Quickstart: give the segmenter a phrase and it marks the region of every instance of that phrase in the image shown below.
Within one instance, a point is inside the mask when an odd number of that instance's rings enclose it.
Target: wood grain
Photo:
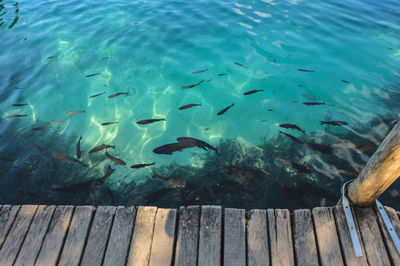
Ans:
[[[258,265],[270,265],[270,259],[268,237],[268,230],[267,215],[266,210],[251,210],[249,213],[249,219],[247,225],[247,260],[249,266]]]
[[[3,205],[3,206],[0,212],[0,250],[14,222],[15,218],[20,210],[20,206]]]
[[[213,265],[217,266],[221,264],[221,256],[222,218],[222,208],[219,206],[202,206],[201,209],[199,240],[198,265]]]
[[[226,208],[224,214],[224,253],[223,255],[224,265],[228,266],[235,265],[246,265],[246,228],[245,209],[240,209]]]

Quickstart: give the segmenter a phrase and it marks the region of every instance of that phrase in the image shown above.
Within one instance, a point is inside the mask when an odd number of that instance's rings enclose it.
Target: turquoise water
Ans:
[[[335,203],[341,184],[360,170],[393,125],[379,122],[386,119],[398,119],[400,87],[400,14],[397,1],[271,1],[107,1],[68,1],[0,1],[0,111],[2,118],[0,122],[0,202],[80,203],[109,204],[153,204],[161,206],[176,206],[186,204],[221,204],[225,206],[256,207],[305,207]],[[102,151],[88,154],[89,150],[100,144],[114,145],[116,150],[108,149],[109,154],[126,162],[126,166],[114,165],[115,171],[104,184],[81,193],[62,193],[51,188],[55,185],[73,184],[103,176],[110,162]],[[220,155],[197,148],[189,148],[171,155],[157,154],[152,151],[162,145],[176,142],[178,137],[194,137],[218,148]],[[334,148],[334,154],[324,154],[294,142],[278,130],[292,135],[305,142],[322,143]],[[88,166],[58,160],[51,154],[57,152],[75,158],[76,145],[81,134],[82,162]],[[275,158],[280,158],[310,166],[311,173],[301,173]],[[396,185],[385,194],[387,204],[400,207]],[[155,176],[187,180],[185,187],[176,187]],[[278,127],[283,123],[295,124],[307,133]],[[320,125],[320,121],[347,121],[345,126]],[[140,126],[136,121],[160,118],[166,120]],[[130,165],[154,162],[153,166],[131,170]],[[177,108],[192,103],[202,105],[183,110]],[[370,148],[361,152],[353,147],[370,144]],[[234,103],[223,116],[216,113]],[[129,93],[112,98],[107,97],[120,91]],[[242,95],[250,90],[264,90],[250,95]],[[302,102],[319,102],[325,105],[306,105]],[[69,111],[84,111],[78,114],[66,115]],[[301,181],[311,185],[302,190]],[[6,118],[13,115],[27,115],[19,118]],[[119,123],[102,126],[106,121]],[[181,87],[200,84],[186,90]],[[49,125],[49,129],[31,130]],[[62,124],[47,123],[61,120]],[[313,70],[306,73],[297,69]],[[89,97],[104,92],[101,96]]]

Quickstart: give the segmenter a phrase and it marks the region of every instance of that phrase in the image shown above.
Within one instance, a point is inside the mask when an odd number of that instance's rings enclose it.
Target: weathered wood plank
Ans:
[[[368,263],[375,266],[384,265],[390,265],[390,261],[381,235],[378,223],[378,219],[375,213],[372,208],[355,208],[355,211],[365,250]]]
[[[95,216],[93,220],[88,238],[84,251],[82,259],[81,265],[89,265],[87,266],[96,265],[101,265],[103,262],[105,251],[106,251],[107,243],[111,229],[116,208],[112,206],[98,206],[96,210]]]
[[[175,265],[182,266],[186,266],[197,265],[198,249],[199,228],[200,216],[200,210],[199,206],[189,206],[187,207],[180,207],[179,213],[178,236],[176,245],[175,258]]]
[[[269,245],[268,241],[267,218],[266,210],[251,210],[249,214],[249,219],[247,225],[247,261],[249,266],[258,265],[270,265]]]
[[[51,219],[56,206],[39,205],[34,217],[29,230],[26,236],[23,244],[16,261],[14,265],[22,265],[26,266],[30,265],[34,265],[35,261],[37,257],[41,247]]]
[[[268,225],[270,242],[271,252],[271,265],[283,265],[287,266],[291,265],[295,265],[294,255],[291,226],[290,218],[290,214],[288,210],[276,209],[277,210],[269,209],[267,210],[268,220]]]
[[[361,249],[363,253],[363,257],[359,258],[355,256],[355,253],[347,223],[344,211],[343,206],[339,205],[333,208],[336,223],[336,227],[342,249],[343,254],[343,258],[346,265],[352,265],[356,266],[367,265],[367,261],[364,248],[362,241],[361,235],[359,231],[357,220],[353,210],[353,215],[358,235],[360,241]]]
[[[222,208],[219,206],[202,206],[201,211],[200,223],[199,246],[198,261],[198,265],[220,265],[221,261],[221,241],[222,233],[221,235],[222,221]]]
[[[104,260],[104,265],[117,266],[126,264],[131,237],[135,220],[136,212],[136,207],[125,207],[119,206],[116,212],[112,229],[110,235],[109,241],[108,241],[106,254]]]
[[[59,266],[75,266],[79,265],[83,252],[86,240],[89,233],[89,229],[92,219],[95,208],[92,206],[76,206],[72,219],[59,261]]]
[[[59,257],[70,223],[74,209],[74,206],[57,206],[54,212],[41,249],[38,257],[36,261],[35,265],[41,265],[45,266],[50,265],[55,265]]]
[[[315,265],[319,265],[317,250],[316,242],[313,225],[311,213],[307,208],[303,210],[295,210],[293,213],[293,234],[296,262],[297,265],[309,265],[307,266]]]
[[[142,206],[138,208],[136,217],[134,230],[130,247],[127,265],[136,265],[140,266],[144,265],[148,265],[150,257],[151,246],[157,209],[156,207],[142,207]]]
[[[382,235],[386,245],[389,258],[393,266],[394,265],[400,265],[400,256],[397,250],[386,226],[381,216],[378,211],[377,209],[376,212],[378,219],[379,225],[381,229]],[[400,235],[400,220],[396,213],[394,209],[389,207],[384,207],[389,218],[398,236]]]
[[[0,250],[2,246],[4,242],[14,222],[16,216],[20,209],[20,206],[3,205],[3,207],[1,211],[0,212]]]
[[[321,266],[328,265],[344,265],[344,263],[340,248],[340,245],[336,229],[334,217],[333,212],[331,208],[323,207],[317,207],[312,210],[315,229],[320,258]]]
[[[0,265],[12,265],[14,262],[19,252],[26,235],[28,231],[33,218],[38,206],[34,205],[22,205],[13,225],[10,230],[8,235],[0,251]]]
[[[177,217],[177,213],[176,209],[158,209],[157,211],[154,230],[149,266],[163,265],[171,265],[174,246],[175,233]]]
[[[226,208],[224,214],[224,256],[223,254],[224,265],[246,265],[246,226],[245,209],[238,209]]]

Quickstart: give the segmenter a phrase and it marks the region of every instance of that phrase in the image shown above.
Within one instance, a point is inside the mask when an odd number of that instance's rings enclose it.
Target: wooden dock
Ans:
[[[252,210],[247,212],[242,209],[221,208],[220,206],[194,206],[182,207],[178,210],[149,207],[75,206],[60,206],[26,205],[17,206],[3,205],[0,209],[0,265],[165,265],[307,265],[400,265],[400,257],[381,218],[374,208],[357,208],[353,209],[364,256],[360,258],[355,257],[342,206],[297,210],[291,213],[284,209]],[[386,207],[389,216],[398,234],[400,234],[400,220],[397,212]]]

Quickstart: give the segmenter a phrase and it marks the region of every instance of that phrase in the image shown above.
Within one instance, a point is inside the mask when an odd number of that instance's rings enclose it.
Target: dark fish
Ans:
[[[201,106],[201,104],[189,104],[182,106],[177,109],[181,110],[187,109],[197,106]]]
[[[372,149],[376,147],[377,145],[375,143],[371,142],[370,143],[362,144],[356,146],[355,148],[357,149],[357,153],[363,153]]]
[[[222,115],[226,112],[233,106],[234,106],[234,103],[229,106],[223,109],[216,114],[218,115]]]
[[[28,115],[14,115],[10,116],[6,117],[6,118],[11,119],[25,117]]]
[[[243,95],[250,95],[255,93],[265,91],[262,89],[260,90],[253,90],[245,92]]]
[[[51,127],[45,126],[41,127],[36,127],[31,129],[35,131],[46,130],[50,128]]]
[[[348,122],[342,121],[320,121],[320,125],[326,124],[329,125],[341,126],[348,125]]]
[[[245,68],[249,68],[248,67],[244,65],[237,62],[233,62],[237,65]]]
[[[298,71],[305,72],[316,72],[314,70],[300,69],[298,69]]]
[[[205,70],[201,70],[192,72],[192,74],[196,74],[201,73],[208,71],[208,69],[203,69]]]
[[[388,47],[386,48],[389,50],[394,50],[392,48]]]
[[[43,152],[44,150],[45,149],[37,145],[33,144],[29,144],[31,148],[36,149]]]
[[[120,159],[119,159],[108,154],[106,150],[105,154],[108,159],[110,159],[110,161],[114,162],[115,166],[117,164],[122,165],[126,165],[126,163]]]
[[[57,152],[53,152],[55,153],[52,153],[52,156],[57,159],[60,160],[64,161],[68,163],[74,162],[72,163],[78,163],[86,167],[88,166],[84,164],[83,163],[76,159],[65,155]]]
[[[382,124],[391,125],[396,123],[400,121],[397,119],[382,119],[384,120],[374,121],[376,122],[371,122],[372,127],[373,126],[376,126]]]
[[[341,80],[342,82],[347,83],[352,83],[350,82],[345,80]]]
[[[14,89],[22,90],[23,88],[18,87],[14,87]]]
[[[184,145],[188,147],[192,147],[196,146],[205,150],[208,151],[208,149],[213,150],[218,154],[218,152],[216,148],[205,142],[201,140],[189,137],[181,137],[177,138],[178,143],[184,144]]]
[[[106,60],[112,58],[110,57],[105,57],[101,58],[101,60]]]
[[[53,59],[57,57],[55,56],[51,56],[46,59]]]
[[[272,112],[275,110],[271,109],[266,110]]]
[[[138,124],[142,124],[140,125],[147,124],[160,121],[165,121],[165,118],[161,119],[151,119],[141,120],[136,123]]]
[[[257,169],[252,169],[245,167],[236,166],[232,165],[226,165],[224,168],[226,174],[229,175],[239,177],[244,179],[245,178],[260,178],[265,177],[266,173],[262,171]]]
[[[120,93],[116,93],[112,95],[108,96],[108,98],[112,98],[116,97],[120,95],[128,95],[128,92],[118,92]]]
[[[209,82],[213,80],[214,79],[210,79],[205,82]]]
[[[300,128],[296,125],[292,124],[281,124],[278,126],[284,128],[288,129],[292,129],[297,130],[301,132],[305,135],[306,135],[305,131]]]
[[[16,107],[25,106],[28,104],[12,104],[12,106],[18,106]]]
[[[63,124],[66,122],[62,121],[52,121],[48,123],[55,124]]]
[[[183,151],[184,148],[187,148],[181,143],[169,143],[171,144],[166,144],[158,147],[153,150],[154,153],[159,154],[166,154],[170,155],[174,152],[179,151]]]
[[[106,122],[101,124],[102,126],[114,124],[117,124],[119,122]]]
[[[85,111],[83,110],[81,111],[70,111],[65,114],[71,115],[72,114],[85,113]]]
[[[228,74],[225,73],[223,74],[218,74],[218,76],[224,76]]]
[[[81,157],[81,152],[80,143],[82,139],[82,135],[81,135],[78,141],[76,148],[76,156],[79,160]]]
[[[182,89],[187,89],[195,87],[201,85],[201,82],[191,85],[185,86],[183,86]]]
[[[115,146],[108,145],[102,144],[98,146],[97,146],[89,151],[89,153],[92,153],[100,151],[104,149],[111,148],[115,149]]]
[[[352,177],[356,177],[360,174],[359,173],[346,170],[340,169],[338,169],[337,172],[339,172],[341,174]]]
[[[322,152],[320,153],[327,154],[333,154],[334,152],[334,150],[330,146],[322,144],[312,143],[304,143],[304,146],[309,148],[315,151]]]
[[[304,105],[325,105],[325,103],[321,102],[303,102]]]
[[[273,62],[274,60],[274,63],[276,63],[276,59],[274,58]]]
[[[15,160],[13,160],[8,158],[2,157],[0,157],[0,161],[7,161],[11,162]]]
[[[150,72],[151,70],[151,68],[147,70],[146,73]]]
[[[100,74],[102,73],[96,73],[92,74],[86,75],[86,77],[90,77],[95,76]]]
[[[289,166],[290,168],[295,169],[300,172],[305,173],[311,173],[311,170],[309,166],[307,165],[303,165],[293,162],[280,158],[276,158],[276,159]]]
[[[155,162],[151,163],[140,164],[132,165],[131,168],[136,168],[134,169],[142,168],[150,166],[155,165]]]
[[[100,93],[90,96],[90,98],[93,98],[101,95],[105,93],[106,92],[101,92],[103,93]]]
[[[179,179],[171,177],[164,177],[156,173],[151,177],[156,178],[162,180],[168,183],[169,184],[169,188],[185,188],[187,184],[187,181],[182,179]]]
[[[280,131],[278,132],[281,133],[287,136],[293,140],[295,142],[302,145],[305,143],[303,142],[299,139],[287,133]]]

